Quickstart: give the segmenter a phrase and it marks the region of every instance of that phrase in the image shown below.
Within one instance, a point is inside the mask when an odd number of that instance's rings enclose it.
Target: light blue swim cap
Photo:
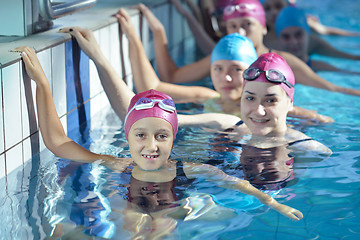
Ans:
[[[289,6],[284,8],[283,8],[278,15],[276,20],[275,27],[276,33],[278,37],[279,37],[281,33],[285,28],[290,27],[299,27],[303,29],[308,33],[310,32],[310,29],[307,23],[306,17],[303,11],[295,7]]]
[[[216,61],[219,60],[239,61],[251,65],[257,58],[257,54],[253,44],[251,40],[246,37],[241,35],[238,33],[234,33],[225,36],[217,43],[213,50],[211,54],[211,64]]]

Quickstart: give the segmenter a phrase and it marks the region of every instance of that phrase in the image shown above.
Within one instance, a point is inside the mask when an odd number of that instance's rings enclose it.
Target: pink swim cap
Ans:
[[[262,72],[256,79],[250,81],[264,82],[268,82],[279,85],[286,92],[289,97],[293,100],[294,92],[295,78],[293,72],[290,67],[287,63],[284,58],[275,53],[270,53],[262,54],[254,63],[250,65],[249,69],[252,68],[257,68],[262,71],[272,70],[276,70],[281,72],[284,76],[287,82],[291,84],[293,86],[291,87],[290,87],[284,83],[275,83],[271,82],[266,78],[265,73]],[[249,80],[244,79],[244,87]]]
[[[224,21],[226,21],[230,19],[241,17],[252,17],[256,19],[264,26],[266,26],[266,22],[265,13],[264,9],[261,3],[257,0],[234,0],[229,3],[229,5],[224,8],[223,13],[223,17]]]
[[[126,117],[124,121],[124,126],[125,136],[128,140],[128,134],[133,124],[137,121],[144,118],[152,117],[159,118],[163,119],[167,121],[171,124],[173,130],[174,138],[175,138],[178,128],[178,123],[177,114],[174,103],[171,97],[161,92],[152,89],[150,90],[136,94],[131,100]]]

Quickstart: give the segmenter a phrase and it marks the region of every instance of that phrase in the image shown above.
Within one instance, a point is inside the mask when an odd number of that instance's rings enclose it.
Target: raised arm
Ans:
[[[320,22],[318,17],[310,15],[308,15],[307,18],[307,22],[310,28],[316,32],[320,34],[327,35],[331,35],[350,36],[360,36],[360,33],[343,29],[324,25]]]
[[[129,52],[132,69],[133,78],[135,86],[138,91],[145,91],[151,89],[155,89],[159,91],[163,92],[171,96],[176,100],[191,99],[197,98],[204,99],[212,98],[218,96],[218,93],[211,89],[205,87],[197,86],[183,86],[164,82],[160,81],[155,72],[150,62],[147,57],[141,41],[135,30],[130,17],[124,9],[120,9],[116,15],[122,29],[126,35],[129,41]]]
[[[318,36],[314,34],[311,34],[310,36],[308,53],[311,54],[315,53],[323,55],[328,56],[339,58],[344,58],[356,60],[360,60],[360,56],[344,52],[337,49],[330,45],[329,43]]]
[[[92,162],[99,159],[104,159],[105,156],[93,153],[79,145],[66,136],[62,125],[59,119],[53,100],[49,84],[34,50],[28,47],[20,47],[15,50],[22,52],[22,57],[28,76],[36,82],[36,99],[39,127],[46,147],[57,156],[63,158],[84,162]],[[106,156],[107,159],[112,157]]]
[[[176,8],[181,15],[184,16],[192,33],[195,38],[197,45],[201,50],[204,54],[209,55],[214,47],[216,43],[215,42],[208,34],[204,29],[204,28],[195,17],[195,16],[185,9],[183,5],[178,1],[180,0],[170,0],[170,1]],[[195,5],[190,1],[188,1],[188,4],[192,4]]]
[[[170,55],[168,49],[168,42],[163,24],[159,21],[153,13],[144,5],[140,4],[138,9],[143,13],[154,36],[154,46],[156,58],[157,66],[161,81],[175,83],[190,82],[200,80],[210,75],[210,56],[207,57],[194,63],[180,68],[175,64]]]
[[[293,55],[289,53],[281,51],[273,51],[275,52],[283,57],[287,62],[293,71],[296,79],[296,82],[301,84],[336,92],[353,95],[356,96],[360,96],[360,91],[355,89],[351,89],[339,86],[332,83],[322,78],[318,75],[308,66],[301,60]]]
[[[133,91],[129,89],[127,85],[117,73],[108,60],[104,55],[101,50],[91,30],[85,29],[78,27],[69,27],[67,28],[63,28],[60,32],[66,33],[70,33],[77,41],[82,50],[86,53],[95,64],[97,68],[101,83],[106,93],[112,107],[116,113],[122,121],[125,119],[126,114],[131,98],[135,95]]]
[[[251,185],[248,181],[240,179],[236,177],[230,176],[225,173],[216,167],[209,165],[205,164],[189,163],[185,163],[184,166],[184,172],[189,178],[202,177],[209,181],[216,182],[219,186],[236,190],[246,194],[251,195],[255,197],[262,203],[277,211],[287,217],[293,220],[297,221],[303,218],[303,215],[300,211],[283,204],[278,203],[275,199]]]

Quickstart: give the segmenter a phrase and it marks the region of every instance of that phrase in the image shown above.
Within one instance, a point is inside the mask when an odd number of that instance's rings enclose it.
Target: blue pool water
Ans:
[[[219,187],[214,183],[198,179],[186,189],[185,193],[192,201],[193,212],[185,221],[181,219],[176,222],[176,228],[167,239],[335,239],[360,239],[360,98],[297,85],[294,99],[296,105],[315,110],[334,118],[334,124],[312,126],[297,120],[291,120],[293,126],[327,146],[334,152],[330,158],[308,155],[296,156],[293,167],[294,171],[292,179],[279,189],[270,192],[279,202],[301,210],[305,217],[300,222],[294,222],[261,204],[254,198]],[[127,183],[130,177],[129,173],[117,173],[97,164],[81,164],[57,158],[45,151],[40,156],[50,160],[39,162],[39,157],[34,157],[33,162],[27,162],[24,167],[10,174],[0,186],[7,186],[1,193],[0,204],[1,212],[0,239],[44,239],[50,235],[55,224],[62,223],[64,233],[68,232],[69,239],[84,239],[83,232],[92,232],[98,235],[115,239],[129,239],[128,220],[124,218],[124,212],[127,208]],[[181,128],[172,155],[173,159],[214,164],[229,174],[243,177],[243,172],[240,166],[240,153],[244,149],[237,143],[226,141],[226,137],[198,128]],[[299,6],[320,17],[324,23],[338,27],[347,26],[347,29],[360,31],[360,4],[356,1],[345,0],[307,1],[298,1]],[[89,147],[92,151],[121,156],[129,156],[129,151],[121,127],[121,123],[113,113],[99,115],[101,125],[90,133],[88,140],[82,144]],[[339,49],[360,55],[360,37],[323,37]],[[360,76],[325,72],[319,72],[321,76],[338,85],[360,89]],[[319,56],[315,56],[343,68],[360,72],[360,62],[356,61]],[[194,105],[181,105],[184,111]]]

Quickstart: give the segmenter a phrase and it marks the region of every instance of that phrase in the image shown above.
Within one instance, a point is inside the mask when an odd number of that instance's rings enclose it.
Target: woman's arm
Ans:
[[[337,49],[332,46],[326,41],[319,37],[314,34],[310,35],[308,54],[310,55],[314,53],[320,54],[322,55],[334,57],[339,58],[344,58],[356,60],[360,60],[360,56],[359,55],[355,55],[341,51]]]
[[[26,71],[30,78],[36,82],[36,99],[39,127],[46,147],[57,156],[60,157],[82,162],[92,162],[99,159],[109,160],[115,160],[115,157],[96,154],[89,151],[68,138],[65,133],[56,111],[48,81],[45,75],[34,50],[28,47],[20,47],[15,50],[22,52],[22,58],[25,65]]]
[[[300,211],[283,204],[278,203],[275,199],[263,192],[252,186],[248,181],[240,179],[236,177],[230,176],[226,174],[222,171],[216,167],[209,165],[205,164],[189,163],[185,163],[184,166],[184,172],[189,178],[202,177],[209,181],[216,182],[219,186],[236,190],[246,194],[251,195],[255,197],[262,203],[277,211],[287,217],[297,221],[303,218],[303,215]]]
[[[308,66],[301,60],[293,55],[289,53],[275,50],[273,51],[282,56],[287,62],[293,71],[296,79],[296,82],[301,84],[336,92],[353,95],[356,96],[360,96],[360,91],[355,89],[351,89],[339,86],[332,83],[322,78],[318,75]]]
[[[134,83],[137,90],[142,91],[153,89],[163,92],[171,96],[175,99],[192,99],[196,98],[207,99],[212,98],[218,96],[218,93],[211,89],[205,87],[195,86],[183,86],[170,83],[163,82],[159,80],[147,57],[144,49],[140,39],[135,30],[130,17],[124,9],[120,9],[116,16],[120,24],[122,29],[126,35],[129,41],[129,52],[132,69]]]
[[[339,28],[327,26],[324,25],[320,22],[318,17],[313,16],[309,15],[308,17],[307,15],[307,22],[310,28],[316,32],[316,33],[324,35],[331,35],[350,36],[360,36],[360,33],[358,32],[357,32],[346,30]]]
[[[315,72],[320,71],[329,71],[343,73],[349,74],[360,75],[360,72],[358,72],[348,71],[344,69],[340,69],[334,66],[322,61],[315,60],[311,60],[311,67]]]
[[[200,80],[210,75],[210,56],[203,59],[194,63],[180,68],[175,64],[170,55],[168,49],[168,42],[163,24],[159,21],[153,13],[144,5],[140,4],[139,9],[144,15],[147,20],[149,26],[154,35],[154,44],[157,66],[160,78],[163,82],[177,83],[190,82]]]
[[[330,117],[323,115],[320,114],[313,110],[310,110],[295,106],[294,106],[292,110],[288,112],[288,116],[291,117],[303,119],[305,119],[313,123],[331,123],[335,121]]]

